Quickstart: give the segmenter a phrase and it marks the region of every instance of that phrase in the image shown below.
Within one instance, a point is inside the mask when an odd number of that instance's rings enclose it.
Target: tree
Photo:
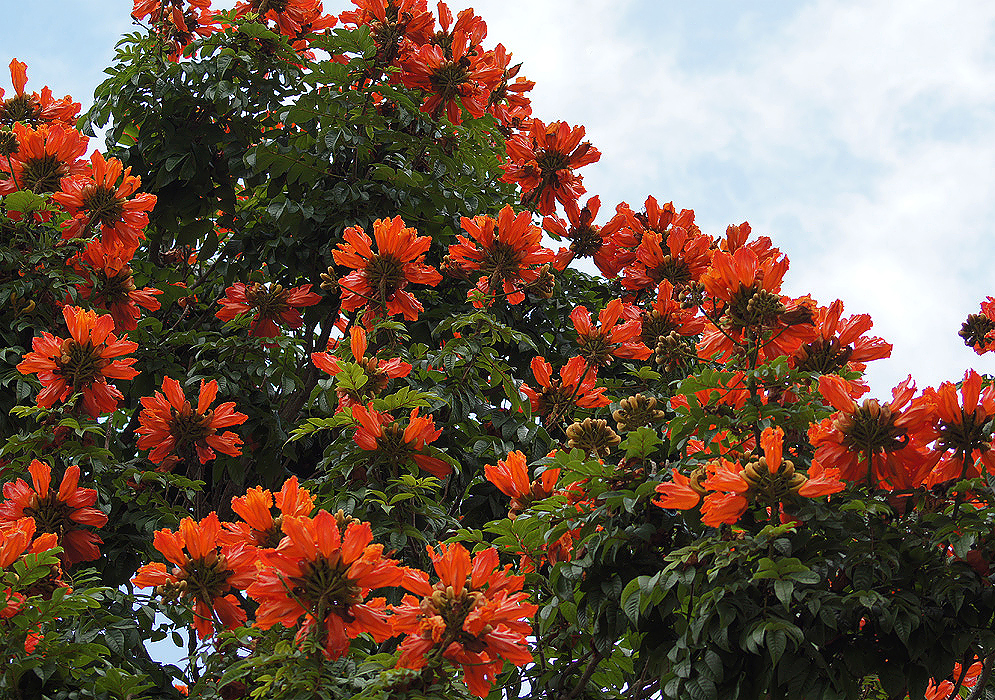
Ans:
[[[207,2],[139,0],[133,13],[143,29],[125,37],[91,110],[78,121],[79,104],[27,89],[26,66],[10,62],[14,93],[0,104],[0,333],[4,334],[0,522],[0,690],[14,698],[338,697],[751,698],[944,697],[984,692],[995,657],[992,545],[995,385],[977,373],[917,393],[910,376],[887,402],[864,397],[864,363],[890,355],[891,344],[870,335],[871,318],[780,293],[788,258],[744,222],[715,237],[699,230],[692,212],[648,198],[638,210],[622,202],[606,217],[576,171],[600,159],[581,127],[531,116],[528,82],[502,43],[489,50],[482,18],[413,0],[361,0],[334,17],[317,0],[241,1],[229,12],[213,12]],[[991,350],[991,298],[961,333],[979,353]],[[188,644],[184,667],[163,666],[144,647],[169,635]],[[86,158],[88,133],[106,126],[106,148]]]

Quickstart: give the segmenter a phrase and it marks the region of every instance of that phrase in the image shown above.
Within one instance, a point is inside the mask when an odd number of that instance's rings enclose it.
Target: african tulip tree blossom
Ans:
[[[155,296],[164,293],[153,287],[137,288],[128,262],[132,255],[118,242],[103,242],[93,238],[80,256],[80,268],[83,275],[89,278],[89,283],[75,285],[81,298],[90,300],[94,305],[108,310],[114,320],[115,328],[119,330],[135,330],[140,316],[139,306],[153,312],[159,310],[161,305]]]
[[[37,398],[38,405],[47,409],[81,391],[84,409],[92,418],[116,410],[118,401],[124,397],[117,388],[107,383],[107,379],[132,379],[139,373],[131,367],[137,360],[133,358],[115,359],[137,350],[138,344],[126,340],[126,335],[119,340],[113,333],[114,323],[111,315],[102,315],[74,306],[64,306],[63,313],[70,335],[68,339],[58,338],[47,332],[32,340],[32,352],[27,353],[17,368],[23,374],[36,373],[43,387]]]
[[[608,303],[606,307],[599,312],[599,329],[592,324],[590,314],[585,306],[578,306],[571,312],[570,316],[578,336],[577,342],[580,346],[580,356],[591,366],[595,368],[603,367],[611,362],[612,357],[628,359],[647,360],[653,352],[641,340],[641,321],[637,318],[621,322],[625,309],[621,299],[614,299]]]
[[[814,302],[807,297],[793,300],[779,294],[783,277],[789,267],[787,257],[770,257],[762,260],[750,247],[741,247],[732,255],[719,251],[714,253],[711,266],[701,279],[706,295],[706,315],[713,324],[705,333],[698,345],[698,356],[705,360],[717,357],[724,362],[737,352],[764,361],[782,355],[792,355],[803,344],[812,340],[816,334],[814,323]]]
[[[722,458],[696,470],[689,478],[674,469],[671,482],[665,482],[655,487],[661,498],[653,502],[662,508],[691,509],[701,504],[702,522],[708,526],[717,527],[722,524],[736,524],[752,502],[769,508],[771,514],[783,512],[785,503],[794,495],[812,498],[837,493],[845,488],[837,469],[828,469],[814,461],[807,474],[796,471],[794,463],[784,458],[783,429],[767,427],[762,431],[760,439],[763,456],[748,458],[735,462]]]
[[[354,363],[360,366],[367,381],[358,389],[336,388],[336,394],[339,401],[339,411],[343,408],[363,404],[386,389],[391,379],[407,377],[412,369],[411,365],[398,358],[386,360],[378,360],[374,357],[366,357],[367,343],[367,334],[361,326],[353,326],[350,330],[350,348]],[[312,353],[311,358],[314,365],[334,377],[342,371],[338,358],[327,352],[325,353]]]
[[[107,515],[93,506],[97,499],[97,490],[79,487],[80,468],[76,464],[67,468],[57,491],[51,488],[51,466],[34,459],[29,467],[32,483],[28,483],[21,479],[3,485],[4,502],[0,502],[0,529],[25,518],[33,518],[37,533],[54,533],[58,538],[58,544],[63,547],[63,562],[67,565],[98,559],[100,555],[99,545],[104,541],[96,534],[85,527],[101,528],[107,523]]]
[[[868,314],[860,314],[842,319],[843,303],[837,299],[828,307],[820,307],[815,311],[814,320],[816,338],[800,347],[791,358],[792,365],[801,370],[829,374],[844,370],[862,371],[867,361],[891,357],[892,345],[880,338],[865,336],[874,324]],[[851,394],[855,399],[866,392],[867,388],[862,382],[850,381]]]
[[[979,355],[995,351],[995,297],[988,296],[986,301],[981,303],[981,314],[970,314],[962,325],[962,329],[958,333],[962,338],[965,344],[970,347]]]
[[[193,625],[200,639],[204,639],[212,635],[216,629],[232,629],[245,623],[247,617],[234,594],[235,590],[244,590],[253,582],[256,570],[256,559],[254,550],[240,545],[232,547],[221,542],[221,526],[216,513],[212,513],[198,523],[191,518],[183,518],[176,532],[166,529],[155,531],[153,541],[154,547],[174,566],[170,571],[165,564],[156,562],[143,565],[132,579],[132,583],[143,588],[153,587],[165,598],[177,598],[193,606]]]
[[[616,277],[621,269],[635,258],[635,252],[628,249],[636,246],[640,240],[628,227],[620,225],[607,225],[600,228],[593,223],[600,208],[600,198],[593,195],[581,210],[567,210],[569,225],[557,216],[547,216],[543,221],[543,229],[555,237],[570,239],[569,248],[560,248],[555,259],[554,266],[559,270],[563,270],[575,258],[592,258],[602,274],[609,278]]]
[[[19,122],[28,126],[35,127],[41,124],[58,123],[67,128],[74,128],[80,109],[80,103],[73,102],[69,96],[56,100],[47,86],[43,88],[41,93],[25,93],[27,78],[27,65],[13,58],[9,65],[14,95],[4,99],[4,90],[0,87],[0,126],[10,127]]]
[[[424,306],[405,288],[410,284],[422,284],[434,287],[442,280],[441,274],[433,267],[423,262],[433,240],[428,236],[419,236],[414,228],[406,227],[399,215],[391,219],[377,219],[373,225],[376,253],[373,248],[373,241],[360,226],[348,227],[344,232],[345,243],[341,243],[331,253],[336,263],[354,270],[339,280],[343,310],[352,311],[368,305],[374,314],[391,316],[402,314],[406,320],[415,321]]]
[[[506,128],[511,128],[520,123],[531,115],[531,100],[524,94],[534,89],[534,82],[518,75],[522,64],[510,65],[512,55],[500,42],[492,52],[493,62],[501,71],[500,81],[492,88],[488,97],[487,112],[491,114]]]
[[[536,480],[530,480],[525,454],[517,450],[509,453],[505,460],[498,460],[497,465],[485,464],[485,477],[512,500],[509,509],[509,518],[514,519],[526,509],[533,501],[546,499],[553,494],[560,474],[560,468],[546,469]]]
[[[102,242],[109,246],[119,245],[130,256],[145,237],[144,230],[148,223],[148,212],[154,208],[156,201],[155,195],[138,192],[142,179],[132,175],[130,167],[124,168],[120,160],[113,158],[106,159],[96,150],[91,158],[90,166],[86,172],[74,175],[62,182],[61,192],[54,193],[53,198],[73,217],[63,225],[63,238],[89,237],[93,226],[99,225]]]
[[[87,150],[88,138],[74,129],[55,122],[33,128],[17,122],[11,129],[19,149],[8,158],[0,158],[0,174],[5,173],[10,177],[0,178],[0,196],[20,190],[26,190],[38,193],[50,193],[59,191],[62,178],[80,175],[85,172],[85,163],[79,160]]]
[[[256,13],[261,21],[274,23],[276,32],[292,39],[297,39],[313,30],[331,28],[338,21],[335,17],[324,14],[321,0],[242,0],[233,7],[236,16],[241,17],[249,13]]]
[[[596,408],[609,405],[611,401],[604,394],[605,389],[601,387],[596,388],[597,375],[596,368],[590,367],[581,356],[573,356],[560,370],[560,378],[553,380],[552,375],[552,367],[543,357],[537,356],[531,362],[531,367],[539,388],[534,389],[526,384],[521,385],[521,390],[529,398],[533,412],[539,414],[549,424],[568,417],[575,407]]]
[[[568,215],[577,210],[577,200],[586,191],[582,184],[582,177],[572,172],[578,168],[600,160],[600,152],[587,141],[581,142],[585,134],[583,126],[571,127],[565,122],[553,122],[548,125],[534,117],[527,128],[506,141],[508,160],[500,165],[504,171],[503,181],[518,184],[522,191],[522,203],[527,206],[535,206],[539,214],[546,216],[554,214],[556,201],[560,201]]]
[[[163,377],[162,391],[141,399],[140,426],[134,431],[140,436],[137,443],[138,449],[149,450],[149,460],[160,465],[160,470],[169,470],[179,461],[196,454],[202,464],[216,457],[215,450],[230,456],[240,456],[242,439],[231,431],[219,432],[223,428],[244,423],[247,418],[245,414],[235,411],[235,402],[225,402],[213,409],[209,408],[217,396],[218,384],[214,379],[208,382],[201,380],[199,397],[195,410],[185,395],[178,381],[169,377]]]
[[[474,240],[458,235],[458,243],[449,246],[449,258],[453,266],[468,274],[481,273],[475,290],[488,298],[503,293],[511,305],[520,303],[525,300],[524,290],[538,281],[542,270],[540,266],[553,260],[554,253],[541,245],[542,231],[531,223],[531,217],[528,212],[515,213],[511,206],[505,206],[499,213],[496,221],[487,215],[461,219],[463,228]],[[474,299],[473,304],[480,309],[483,305],[472,290],[467,296]]]
[[[255,625],[264,630],[279,624],[289,628],[296,625],[303,615],[304,620],[295,637],[298,643],[313,633],[327,659],[337,659],[348,650],[350,640],[368,632],[378,643],[393,635],[386,616],[385,598],[366,599],[372,589],[406,585],[412,576],[393,560],[383,556],[383,545],[372,543],[373,536],[370,524],[347,518],[338,519],[323,509],[313,517],[284,517],[282,525],[286,538],[280,549],[260,551],[261,567],[254,582],[247,589],[247,594],[259,603]]]
[[[912,402],[916,387],[910,376],[893,390],[893,401],[883,405],[877,399],[865,399],[859,407],[852,397],[848,382],[837,375],[824,375],[819,378],[819,392],[837,412],[809,428],[809,438],[815,449],[814,459],[828,467],[840,469],[841,478],[850,482],[865,482],[878,488],[890,489],[907,489],[921,484],[925,462],[924,448],[930,411],[925,404]]]
[[[949,480],[981,477],[985,471],[995,475],[995,451],[990,423],[995,416],[995,387],[973,370],[967,370],[959,389],[951,382],[943,382],[937,389],[927,388],[914,404],[930,413],[924,427],[924,435],[931,444],[927,457],[928,464],[933,465],[926,484],[931,487]]]
[[[420,108],[422,112],[434,115],[444,112],[451,123],[457,125],[462,124],[462,108],[473,118],[478,119],[485,115],[492,90],[498,86],[504,71],[494,64],[491,53],[478,51],[470,42],[470,38],[465,31],[454,31],[448,54],[441,46],[430,44],[422,45],[403,61],[400,79],[406,87],[421,89],[427,93]]]
[[[250,335],[255,337],[272,338],[281,334],[277,321],[295,331],[303,325],[303,319],[298,308],[317,304],[321,299],[320,295],[310,291],[312,285],[308,284],[288,289],[279,284],[265,285],[257,282],[249,286],[241,282],[237,282],[226,289],[226,296],[220,300],[222,308],[214,315],[222,321],[230,321],[241,314],[254,311],[255,315],[250,324]]]
[[[297,477],[293,476],[286,480],[280,491],[275,494],[258,486],[247,490],[245,496],[234,497],[231,502],[232,510],[243,519],[243,522],[223,523],[224,529],[220,536],[223,542],[232,545],[241,544],[254,549],[276,549],[285,535],[282,528],[283,518],[290,517],[310,516],[314,509],[314,499],[308,490],[300,488]],[[274,516],[273,506],[280,512]]]
[[[496,548],[487,548],[471,556],[463,546],[457,543],[449,545],[440,544],[438,552],[431,546],[427,547],[439,580],[430,586],[427,575],[412,591],[422,596],[421,600],[407,594],[401,605],[394,607],[391,622],[394,632],[407,634],[400,646],[399,666],[416,669],[425,667],[430,652],[437,649],[445,660],[462,669],[464,681],[472,694],[481,698],[486,697],[505,660],[520,667],[533,661],[526,637],[533,632],[527,619],[537,612],[537,606],[527,602],[528,594],[522,591],[525,577],[511,574],[511,565],[501,568]]]
[[[351,414],[358,424],[354,437],[356,444],[365,451],[374,453],[373,458],[374,463],[396,466],[411,461],[420,468],[441,479],[446,477],[452,470],[452,466],[444,460],[427,453],[427,446],[441,435],[442,429],[436,429],[432,416],[419,416],[419,408],[412,409],[407,425],[403,426],[388,414],[377,411],[370,406],[354,405]]]

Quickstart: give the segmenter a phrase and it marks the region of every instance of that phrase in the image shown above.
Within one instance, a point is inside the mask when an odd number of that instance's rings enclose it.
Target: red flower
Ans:
[[[264,630],[278,624],[292,628],[303,615],[304,621],[295,637],[298,643],[314,632],[326,658],[336,659],[346,652],[352,639],[367,632],[379,643],[392,636],[387,619],[385,598],[366,599],[372,589],[404,585],[410,577],[396,562],[383,556],[383,545],[372,544],[371,524],[350,519],[340,521],[326,511],[319,511],[315,517],[285,517],[282,526],[287,538],[278,550],[260,552],[262,567],[246,593],[259,603],[255,625]]]
[[[27,190],[39,193],[49,193],[58,191],[63,178],[81,174],[85,171],[85,162],[78,160],[87,151],[88,139],[76,130],[54,122],[50,124],[42,124],[34,128],[18,123],[14,124],[12,130],[18,145],[18,150],[8,158],[0,158],[0,173],[7,173],[10,177],[0,179],[0,196],[20,190]]]
[[[4,500],[0,505],[0,528],[26,517],[33,518],[38,532],[55,534],[64,550],[62,557],[65,565],[72,565],[78,562],[99,559],[102,538],[82,526],[101,528],[107,523],[107,515],[93,507],[97,499],[97,490],[78,487],[80,469],[76,464],[68,467],[56,492],[51,489],[51,467],[35,459],[29,467],[32,486],[21,479],[4,484],[3,491]]]
[[[526,618],[536,615],[537,606],[527,602],[528,594],[521,591],[526,577],[511,575],[510,565],[500,568],[497,550],[491,547],[478,552],[472,559],[464,547],[458,544],[440,545],[438,554],[431,546],[427,548],[440,581],[431,587],[426,577],[414,591],[423,596],[421,600],[407,594],[401,605],[394,607],[391,622],[395,633],[408,633],[400,646],[399,667],[420,668],[427,664],[426,655],[435,648],[441,650],[443,658],[462,669],[465,683],[472,694],[482,698],[487,695],[505,660],[519,667],[532,662],[527,639],[533,630]]]
[[[49,87],[43,87],[41,94],[24,92],[27,80],[26,64],[13,58],[9,65],[15,95],[4,100],[4,91],[0,87],[0,125],[10,127],[17,122],[34,127],[44,124],[57,123],[66,128],[71,129],[75,127],[80,108],[80,103],[74,103],[69,95],[55,101]]]
[[[995,475],[995,450],[992,443],[992,431],[987,425],[995,416],[995,386],[986,383],[983,377],[972,370],[967,371],[960,386],[960,399],[956,385],[944,381],[937,389],[927,388],[914,406],[929,411],[929,419],[924,426],[924,436],[933,444],[927,456],[928,463],[934,466],[928,477],[927,486],[932,487],[949,480],[981,477],[984,469]]]
[[[716,357],[725,362],[736,350],[764,361],[780,355],[793,355],[802,344],[815,337],[813,302],[807,298],[792,300],[779,295],[781,283],[788,266],[787,257],[761,259],[750,247],[741,247],[732,255],[719,251],[713,255],[711,269],[700,279],[706,291],[714,328],[707,329],[698,347],[698,356],[704,360]]]
[[[531,115],[531,100],[524,94],[534,89],[534,82],[518,75],[522,63],[510,67],[511,55],[502,44],[498,43],[491,54],[495,66],[501,70],[500,81],[491,89],[487,105],[487,112],[493,115],[505,128],[516,128]]]
[[[423,307],[414,296],[405,290],[409,283],[436,286],[443,278],[436,269],[423,262],[432,240],[429,236],[419,236],[414,228],[406,227],[400,216],[390,219],[378,219],[372,224],[378,253],[373,251],[371,239],[361,227],[349,227],[344,232],[345,243],[341,243],[332,253],[335,263],[355,269],[339,281],[343,310],[350,311],[369,305],[375,314],[392,316],[400,313],[409,321],[416,320]]]
[[[275,23],[277,32],[292,39],[299,39],[315,28],[331,28],[336,22],[336,18],[324,14],[321,0],[283,0],[276,2],[269,0],[249,0],[236,3],[234,10],[236,16],[241,17],[251,12],[258,14],[260,19]]]
[[[101,241],[110,247],[120,246],[129,258],[145,237],[144,230],[148,223],[148,212],[154,208],[156,201],[155,195],[144,193],[135,194],[141,185],[141,178],[130,175],[130,168],[124,168],[121,162],[113,157],[107,160],[98,152],[93,153],[89,172],[77,174],[62,182],[62,191],[54,194],[53,199],[61,204],[73,218],[64,224],[63,238],[89,237],[91,225],[100,224]]]
[[[587,141],[581,142],[585,134],[584,126],[571,127],[565,122],[554,122],[547,125],[537,119],[531,119],[528,130],[517,134],[506,142],[508,161],[502,164],[504,175],[501,181],[518,184],[522,190],[522,201],[526,206],[536,205],[537,211],[544,216],[553,215],[557,199],[563,205],[567,213],[576,212],[578,198],[585,192],[581,177],[573,172],[577,168],[599,161],[601,153]]]
[[[660,499],[651,501],[656,505],[662,508],[671,509],[689,510],[698,507],[706,490],[693,478],[689,478],[676,469],[671,469],[671,481],[659,483],[654,490],[661,495]]]
[[[159,530],[154,533],[154,546],[174,567],[170,572],[163,563],[151,563],[142,566],[132,580],[135,585],[143,588],[156,587],[166,597],[177,597],[193,604],[194,628],[201,639],[211,636],[216,628],[233,629],[245,623],[247,617],[234,594],[234,590],[244,590],[252,583],[257,568],[254,550],[241,546],[229,546],[220,541],[221,525],[216,514],[212,513],[199,522],[185,517],[180,523],[179,530],[175,533],[168,529]]]
[[[548,424],[566,418],[574,407],[595,408],[610,405],[610,399],[604,395],[604,387],[595,388],[597,377],[595,368],[591,367],[579,356],[572,357],[560,370],[560,379],[552,380],[552,367],[543,357],[539,356],[532,359],[531,367],[539,387],[537,391],[526,384],[521,385],[521,390],[529,398],[533,412],[542,416]]]
[[[608,364],[613,356],[619,358],[645,360],[653,353],[641,340],[641,320],[634,319],[619,323],[624,311],[623,303],[619,298],[609,302],[599,313],[600,329],[596,329],[591,322],[590,314],[585,306],[578,306],[571,312],[570,317],[578,334],[578,342],[580,346],[580,355],[591,367],[599,368]]]
[[[959,332],[966,345],[974,350],[979,355],[995,350],[995,297],[988,296],[986,301],[981,303],[981,314],[970,314]]]
[[[372,405],[366,407],[357,405],[352,407],[352,417],[359,423],[353,439],[362,450],[375,453],[375,462],[394,466],[412,461],[420,468],[441,479],[446,477],[452,470],[452,466],[444,460],[426,453],[426,447],[441,435],[442,429],[436,429],[433,419],[429,416],[419,416],[419,408],[412,409],[407,426],[403,427],[389,415],[372,409]]]
[[[210,8],[210,0],[190,0],[190,7],[184,8],[185,0],[134,0],[133,18],[137,20],[149,17],[153,27],[153,31],[169,48],[169,60],[177,61],[186,46],[197,36],[204,37],[208,36],[218,29],[215,14]]]
[[[303,319],[297,308],[316,304],[322,299],[319,295],[310,291],[310,283],[289,290],[278,284],[266,285],[257,282],[249,286],[241,282],[237,282],[226,290],[226,296],[220,301],[222,308],[216,313],[216,317],[223,321],[229,321],[246,312],[255,311],[255,315],[250,325],[250,336],[270,338],[280,335],[277,320],[291,329],[299,329],[303,324]]]
[[[453,264],[466,273],[481,272],[476,287],[478,291],[489,297],[503,292],[511,305],[521,303],[525,297],[523,290],[538,280],[542,269],[537,266],[551,261],[555,254],[541,246],[542,230],[531,224],[531,217],[528,212],[515,213],[511,206],[505,206],[499,213],[496,221],[488,216],[478,216],[471,219],[463,217],[461,221],[463,228],[474,240],[457,235],[458,243],[450,246],[449,256]],[[467,296],[474,298],[473,305],[479,308],[483,306],[472,290]]]
[[[95,418],[103,413],[114,411],[123,395],[112,385],[107,383],[107,379],[132,379],[139,373],[130,366],[137,362],[136,358],[112,359],[138,350],[137,343],[127,341],[124,335],[119,341],[113,333],[114,325],[112,317],[108,315],[97,316],[95,312],[72,306],[65,306],[63,313],[71,338],[66,339],[58,338],[47,332],[32,340],[32,352],[27,353],[17,368],[22,374],[37,373],[43,387],[37,398],[38,405],[46,409],[80,391],[83,395],[83,407],[89,415]]]
[[[393,64],[403,44],[423,45],[429,42],[434,29],[434,18],[427,10],[426,0],[352,0],[357,9],[343,11],[338,17],[344,25],[360,26],[367,25],[378,48],[377,56],[378,64],[382,66],[388,66]]]
[[[390,379],[406,377],[412,369],[411,365],[397,358],[386,360],[378,360],[374,357],[367,358],[365,354],[367,347],[367,337],[364,329],[354,325],[350,330],[350,347],[354,362],[360,366],[367,380],[359,390],[335,389],[339,402],[338,409],[364,404],[369,398],[375,397],[388,386]],[[324,353],[312,353],[311,358],[314,365],[334,377],[342,370],[336,357],[327,352]]]
[[[458,125],[462,123],[462,106],[475,120],[483,117],[486,112],[491,93],[502,79],[503,69],[495,65],[490,52],[481,52],[473,43],[474,36],[458,27],[451,35],[451,43],[446,47],[433,44],[424,44],[414,51],[402,62],[401,82],[407,87],[420,89],[428,93],[421,105],[421,112],[437,115],[444,110],[450,123]]]
[[[297,476],[291,476],[275,496],[268,490],[257,487],[248,490],[245,496],[232,498],[232,510],[242,518],[244,522],[224,523],[225,531],[221,533],[222,540],[229,545],[243,544],[254,549],[276,549],[285,535],[282,528],[282,521],[288,517],[309,516],[314,509],[314,499],[307,490],[299,488]],[[272,510],[274,505],[280,512],[274,517]]]
[[[816,311],[814,321],[817,337],[803,346],[791,358],[792,365],[801,370],[829,374],[845,370],[862,372],[867,361],[890,357],[893,345],[877,337],[868,337],[864,335],[874,325],[869,315],[861,314],[842,319],[843,303],[837,299],[828,307],[819,307]],[[857,398],[868,390],[865,384],[859,381],[849,381],[852,397]]]
[[[825,375],[819,378],[819,389],[823,396],[838,412],[809,428],[809,438],[815,449],[814,460],[828,467],[838,468],[842,479],[851,482],[865,481],[870,485],[891,490],[913,488],[921,483],[926,462],[922,446],[925,442],[925,431],[930,409],[921,403],[909,405],[916,390],[911,376],[893,390],[893,400],[884,406],[875,399],[865,399],[859,407],[851,396],[848,382],[835,375]]]
[[[497,465],[485,465],[485,477],[512,499],[509,509],[509,518],[514,519],[526,509],[533,501],[546,499],[553,494],[560,474],[560,468],[546,469],[536,480],[530,480],[525,455],[519,451],[511,451],[505,460],[499,460]]]
[[[560,248],[553,265],[559,270],[563,270],[573,259],[591,257],[601,273],[610,278],[616,277],[621,269],[635,258],[635,253],[627,249],[638,244],[639,240],[632,230],[617,223],[599,227],[593,224],[600,208],[600,198],[593,195],[579,211],[574,208],[568,209],[567,214],[570,226],[558,217],[550,216],[543,219],[543,228],[553,236],[571,239],[569,248]]]
[[[244,423],[247,418],[245,414],[235,411],[235,402],[225,402],[213,409],[209,408],[216,398],[218,388],[217,381],[201,382],[198,404],[195,410],[187,399],[178,381],[164,376],[162,387],[163,393],[155,392],[154,396],[141,398],[143,409],[140,415],[140,425],[134,432],[140,436],[137,445],[139,449],[150,450],[149,460],[160,465],[159,470],[169,470],[178,462],[196,453],[202,464],[216,457],[215,451],[232,456],[240,456],[241,438],[229,430],[220,435],[220,429]]]
[[[103,243],[95,238],[89,242],[80,259],[84,266],[81,271],[92,280],[87,284],[76,285],[81,298],[90,300],[94,305],[108,310],[114,320],[115,328],[121,330],[135,330],[140,316],[139,306],[151,311],[160,309],[160,304],[154,297],[164,292],[151,287],[137,289],[128,262],[132,255],[118,243]]]

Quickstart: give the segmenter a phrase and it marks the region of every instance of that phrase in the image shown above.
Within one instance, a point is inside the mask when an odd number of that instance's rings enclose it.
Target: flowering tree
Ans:
[[[503,44],[490,45],[482,17],[417,0],[357,0],[333,15],[317,0],[246,0],[221,13],[206,0],[135,0],[137,31],[125,37],[87,115],[71,98],[27,90],[27,66],[11,61],[12,95],[0,92],[0,421],[0,696],[18,698],[635,698],[981,698],[994,666],[995,383],[969,369],[961,381],[918,391],[910,376],[887,399],[865,398],[864,365],[892,352],[865,315],[781,293],[789,258],[744,222],[718,235],[700,231],[693,212],[649,198],[605,216],[578,171],[601,157],[579,126],[532,117],[527,79]],[[966,321],[962,336],[979,354],[995,349],[995,299]],[[145,645],[169,637],[185,649],[181,665],[162,664]],[[106,145],[92,154],[86,132],[105,127]]]

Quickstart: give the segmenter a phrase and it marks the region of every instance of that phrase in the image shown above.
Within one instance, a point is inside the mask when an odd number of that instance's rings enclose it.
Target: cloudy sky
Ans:
[[[536,117],[584,125],[602,160],[581,170],[590,194],[599,194],[606,213],[622,200],[639,209],[647,194],[694,211],[703,231],[720,234],[728,224],[749,221],[755,232],[770,236],[793,261],[786,282],[787,294],[810,294],[823,304],[842,298],[848,313],[871,313],[876,333],[895,344],[893,358],[872,364],[869,373],[873,394],[884,397],[909,372],[921,386],[959,378],[968,366],[992,373],[995,360],[974,355],[956,336],[961,323],[995,287],[995,36],[995,4],[983,1],[936,2],[723,0],[694,3],[651,0],[478,0],[472,5],[488,23],[490,44],[502,41],[538,87],[532,92]],[[4,53],[29,63],[29,88],[50,85],[58,96],[70,92],[85,107],[120,34],[130,30],[131,0],[37,0],[5,9]],[[345,6],[326,0],[326,10],[337,12]]]

